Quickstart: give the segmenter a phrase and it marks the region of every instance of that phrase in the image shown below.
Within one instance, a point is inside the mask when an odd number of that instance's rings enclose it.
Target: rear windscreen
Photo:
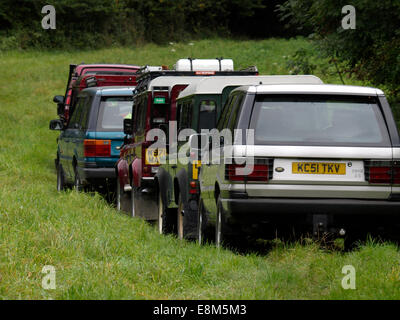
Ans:
[[[153,103],[152,110],[152,128],[158,127],[159,125],[168,123],[168,120],[169,104],[161,103],[162,104],[157,103]]]
[[[99,114],[97,124],[97,131],[123,131],[123,118],[131,118],[131,114],[132,110],[133,100],[131,96],[120,96],[118,97],[102,97],[100,105]]]
[[[200,104],[199,113],[199,132],[203,129],[212,129],[216,127],[216,105],[215,101],[211,100],[202,100]]]
[[[271,96],[264,96],[260,95],[256,99],[253,110],[250,128],[254,130],[255,144],[262,144],[320,145],[367,146],[390,146],[390,141],[382,114],[375,98],[371,97],[301,95]]]

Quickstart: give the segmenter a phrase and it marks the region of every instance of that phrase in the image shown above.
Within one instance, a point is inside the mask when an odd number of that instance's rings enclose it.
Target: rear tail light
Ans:
[[[400,161],[394,161],[393,166],[393,184],[400,184]]]
[[[233,181],[254,181],[265,182],[269,181],[272,177],[273,159],[256,159],[255,164],[253,164],[253,170],[248,174],[241,173],[241,169],[245,168],[246,164],[227,164],[225,167],[225,176],[226,180]]]
[[[111,140],[103,140],[89,139],[85,139],[84,142],[84,156],[87,157],[110,157],[111,155]]]
[[[157,165],[148,165],[144,164],[143,167],[143,176],[146,177],[151,177],[155,175],[158,171],[159,166]]]
[[[396,161],[392,161],[388,160],[388,161],[364,161],[365,173],[365,177],[367,181],[371,184],[400,184],[400,162]]]
[[[192,194],[197,194],[199,190],[197,189],[199,189],[198,186],[198,182],[196,181],[192,181],[189,183],[190,185],[189,193]]]

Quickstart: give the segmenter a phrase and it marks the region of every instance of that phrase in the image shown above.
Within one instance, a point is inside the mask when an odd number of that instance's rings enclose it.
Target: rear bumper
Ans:
[[[318,235],[320,233],[338,234],[343,231],[348,235],[359,235],[363,236],[367,234],[374,236],[384,237],[390,235],[397,235],[400,227],[400,202],[384,200],[334,199],[315,199],[283,198],[257,199],[251,198],[249,199],[228,199],[222,200],[226,225],[225,232],[235,234],[239,231],[265,238],[273,238],[277,236],[290,237],[296,234]]]
[[[374,215],[378,216],[387,215],[396,215],[400,216],[400,201],[380,200],[341,199],[318,199],[314,198],[310,199],[288,198],[251,198],[247,199],[221,199],[224,210],[228,216],[232,216],[236,217],[256,215],[268,216],[285,215],[304,215],[315,214],[348,215]]]
[[[84,180],[88,180],[107,179],[114,179],[116,178],[115,169],[113,168],[80,168],[80,177]]]

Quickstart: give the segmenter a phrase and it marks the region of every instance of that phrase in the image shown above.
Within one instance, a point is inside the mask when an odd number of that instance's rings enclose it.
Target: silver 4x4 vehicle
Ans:
[[[160,233],[175,231],[175,227],[179,239],[197,239],[197,217],[199,194],[198,173],[202,163],[190,161],[195,154],[187,153],[190,142],[196,139],[186,138],[205,131],[216,130],[216,125],[224,105],[228,104],[227,110],[232,108],[233,103],[238,104],[239,100],[236,99],[236,95],[229,97],[230,92],[236,88],[244,85],[263,84],[323,84],[319,78],[309,75],[237,76],[217,76],[204,78],[197,82],[192,81],[188,87],[181,91],[176,101],[176,125],[177,129],[176,136],[178,140],[171,139],[165,161],[159,168],[155,177],[155,181],[158,185],[158,225]],[[229,113],[225,113],[224,119],[229,119]],[[170,123],[170,134],[173,127]]]
[[[203,240],[207,230],[214,234],[217,246],[232,235],[249,234],[266,238],[289,235],[295,230],[305,231],[317,235],[323,233],[337,233],[343,236],[361,234],[358,232],[393,231],[400,223],[400,144],[398,131],[389,105],[382,90],[365,87],[316,84],[312,85],[268,85],[244,86],[236,89],[230,94],[242,100],[240,104],[232,104],[236,110],[225,108],[217,126],[218,130],[229,129],[234,132],[232,144],[228,145],[225,135],[220,137],[215,145],[202,150],[208,163],[203,158],[199,176],[200,192],[198,219],[198,231],[199,241]]]

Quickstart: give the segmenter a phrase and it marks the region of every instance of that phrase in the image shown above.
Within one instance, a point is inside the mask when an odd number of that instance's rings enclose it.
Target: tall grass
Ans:
[[[7,299],[249,299],[398,299],[400,295],[399,279],[400,271],[398,248],[394,245],[369,242],[358,250],[348,253],[322,250],[315,244],[277,244],[263,254],[236,254],[228,250],[219,250],[211,246],[200,247],[193,243],[181,242],[171,236],[161,236],[147,223],[119,214],[99,196],[72,192],[57,193],[54,161],[57,133],[48,130],[48,121],[56,117],[55,104],[51,101],[54,94],[64,94],[69,63],[94,62],[145,64],[173,64],[178,58],[190,56],[199,58],[220,57],[233,58],[238,69],[255,63],[263,74],[286,74],[285,57],[308,43],[302,39],[292,40],[236,41],[214,39],[190,44],[174,44],[166,46],[147,45],[139,48],[113,48],[93,51],[71,52],[8,52],[0,55],[0,66],[2,73],[0,80],[0,298]],[[344,290],[341,285],[343,266],[350,264],[356,268],[356,290]],[[41,272],[44,265],[53,265],[56,269],[56,290],[44,290],[41,285],[43,276]]]

